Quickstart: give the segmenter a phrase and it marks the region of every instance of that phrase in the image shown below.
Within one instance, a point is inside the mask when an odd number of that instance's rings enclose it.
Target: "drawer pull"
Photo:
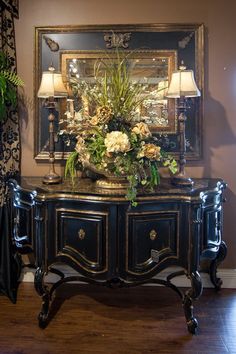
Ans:
[[[154,229],[150,231],[149,236],[152,241],[154,241],[157,237],[157,233]]]
[[[82,240],[85,238],[85,233],[84,229],[79,229],[78,234],[79,239]]]

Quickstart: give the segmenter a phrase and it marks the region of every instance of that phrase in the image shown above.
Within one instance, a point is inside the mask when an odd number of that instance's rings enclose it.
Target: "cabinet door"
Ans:
[[[126,218],[125,243],[125,272],[131,276],[138,276],[153,275],[152,273],[169,265],[176,264],[180,256],[179,247],[179,226],[180,212],[177,210],[170,210],[153,210],[134,213],[127,213]]]
[[[50,234],[48,235],[49,253],[48,258],[52,261],[58,259],[70,265],[84,274],[91,276],[93,275],[104,274],[108,272],[108,250],[109,210],[100,211],[95,209],[91,210],[87,208],[83,209],[82,205],[75,205],[72,206],[58,207],[57,206],[54,214],[56,216],[55,229],[56,240],[55,241],[55,246],[50,240]]]

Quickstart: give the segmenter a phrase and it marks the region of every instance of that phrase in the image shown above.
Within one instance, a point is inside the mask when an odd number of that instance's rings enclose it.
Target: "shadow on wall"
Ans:
[[[235,216],[236,204],[236,196],[232,191],[230,188],[227,188],[225,193],[226,203],[223,205],[224,209],[224,218],[223,237],[223,241],[224,239],[228,248],[227,255],[227,256],[225,260],[222,265],[223,269],[228,263],[230,268],[232,268],[236,269],[236,256],[235,258],[236,250],[236,244],[235,240],[236,230],[236,220]]]
[[[28,127],[30,117],[33,117],[34,103],[32,98],[28,97],[25,93],[24,88],[20,88],[18,91],[18,109],[20,125],[21,133],[27,129]],[[28,149],[32,149],[28,135],[26,137],[25,134],[21,134],[21,145],[25,144],[23,145]],[[23,150],[22,153],[24,153]]]
[[[203,134],[204,146],[204,176],[209,177],[221,177],[215,175],[214,170],[218,174],[218,166],[214,166],[212,162],[216,156],[216,152],[220,147],[236,145],[236,137],[233,132],[229,124],[227,119],[225,110],[222,104],[211,97],[209,93],[207,93],[205,101],[205,110],[203,126],[204,128]],[[227,169],[222,171],[224,175],[226,171],[228,172],[232,166],[230,159],[225,159],[220,161]]]
[[[24,123],[25,127],[26,126],[28,125],[29,115],[30,111],[33,115],[34,105],[34,103],[32,98],[28,97],[25,93],[24,88],[20,88],[18,91],[18,109],[20,118]]]
[[[224,226],[223,239],[225,240],[228,247],[228,253],[226,259],[221,267],[229,266],[231,268],[236,268],[236,259],[235,255],[236,251],[235,243],[236,227],[236,220],[235,216],[236,204],[236,191],[235,186],[236,172],[234,159],[235,159],[234,153],[224,156],[220,148],[230,150],[236,148],[236,138],[229,124],[224,107],[220,102],[211,97],[209,92],[205,100],[205,118],[203,135],[204,137],[204,176],[209,177],[217,177],[225,179],[226,183],[228,183],[228,187],[225,192],[226,202],[224,205]],[[234,185],[231,185],[230,181],[234,181]]]

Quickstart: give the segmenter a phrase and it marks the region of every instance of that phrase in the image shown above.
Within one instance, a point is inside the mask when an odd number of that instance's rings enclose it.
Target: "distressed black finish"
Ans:
[[[188,329],[190,333],[195,333],[198,324],[193,312],[193,302],[201,295],[202,289],[201,277],[199,272],[202,258],[210,259],[209,273],[211,281],[218,290],[222,282],[217,276],[217,267],[226,255],[226,246],[222,239],[222,214],[223,191],[226,185],[222,180],[212,179],[196,179],[193,187],[181,189],[173,186],[168,179],[164,179],[159,187],[152,193],[139,192],[137,200],[139,205],[133,208],[125,198],[124,191],[98,190],[90,179],[79,179],[73,187],[69,180],[60,185],[47,186],[42,184],[41,178],[22,178],[20,182],[11,181],[15,218],[15,234],[18,246],[21,239],[23,250],[25,241],[35,254],[36,260],[35,289],[42,298],[42,307],[38,317],[40,327],[44,328],[49,323],[52,298],[55,289],[63,283],[78,280],[113,287],[128,287],[148,283],[157,283],[171,288],[179,294],[182,300]],[[175,277],[184,274],[191,280],[191,288],[183,293],[170,281]],[[62,262],[70,266],[80,275],[67,277],[57,268],[57,264]],[[45,276],[49,272],[56,273],[61,279],[51,287],[45,284]],[[168,267],[168,276],[164,280],[155,276]],[[174,273],[172,266],[178,266],[183,269]],[[29,230],[27,235],[18,234],[22,231]],[[25,228],[25,222],[32,227]]]

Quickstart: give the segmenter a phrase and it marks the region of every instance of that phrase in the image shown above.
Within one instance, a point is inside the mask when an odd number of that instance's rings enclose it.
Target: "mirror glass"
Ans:
[[[174,106],[175,102],[172,100],[168,100],[165,96],[168,88],[169,78],[176,65],[176,51],[169,52],[153,51],[145,52],[139,51],[134,53],[129,53],[130,55],[127,60],[128,70],[130,74],[130,78],[132,82],[143,86],[143,93],[144,99],[138,113],[142,120],[149,124],[151,132],[157,132],[176,133],[176,116]],[[95,84],[94,75],[94,68],[99,66],[99,74],[104,77],[104,62],[106,62],[106,53],[75,52],[73,53],[61,53],[61,60],[62,74],[67,85],[77,82],[86,82],[92,88]],[[73,110],[78,111],[82,108],[83,98],[74,96],[74,105]],[[87,107],[91,116],[95,114],[91,107]],[[109,52],[109,57],[112,58],[112,56]]]

